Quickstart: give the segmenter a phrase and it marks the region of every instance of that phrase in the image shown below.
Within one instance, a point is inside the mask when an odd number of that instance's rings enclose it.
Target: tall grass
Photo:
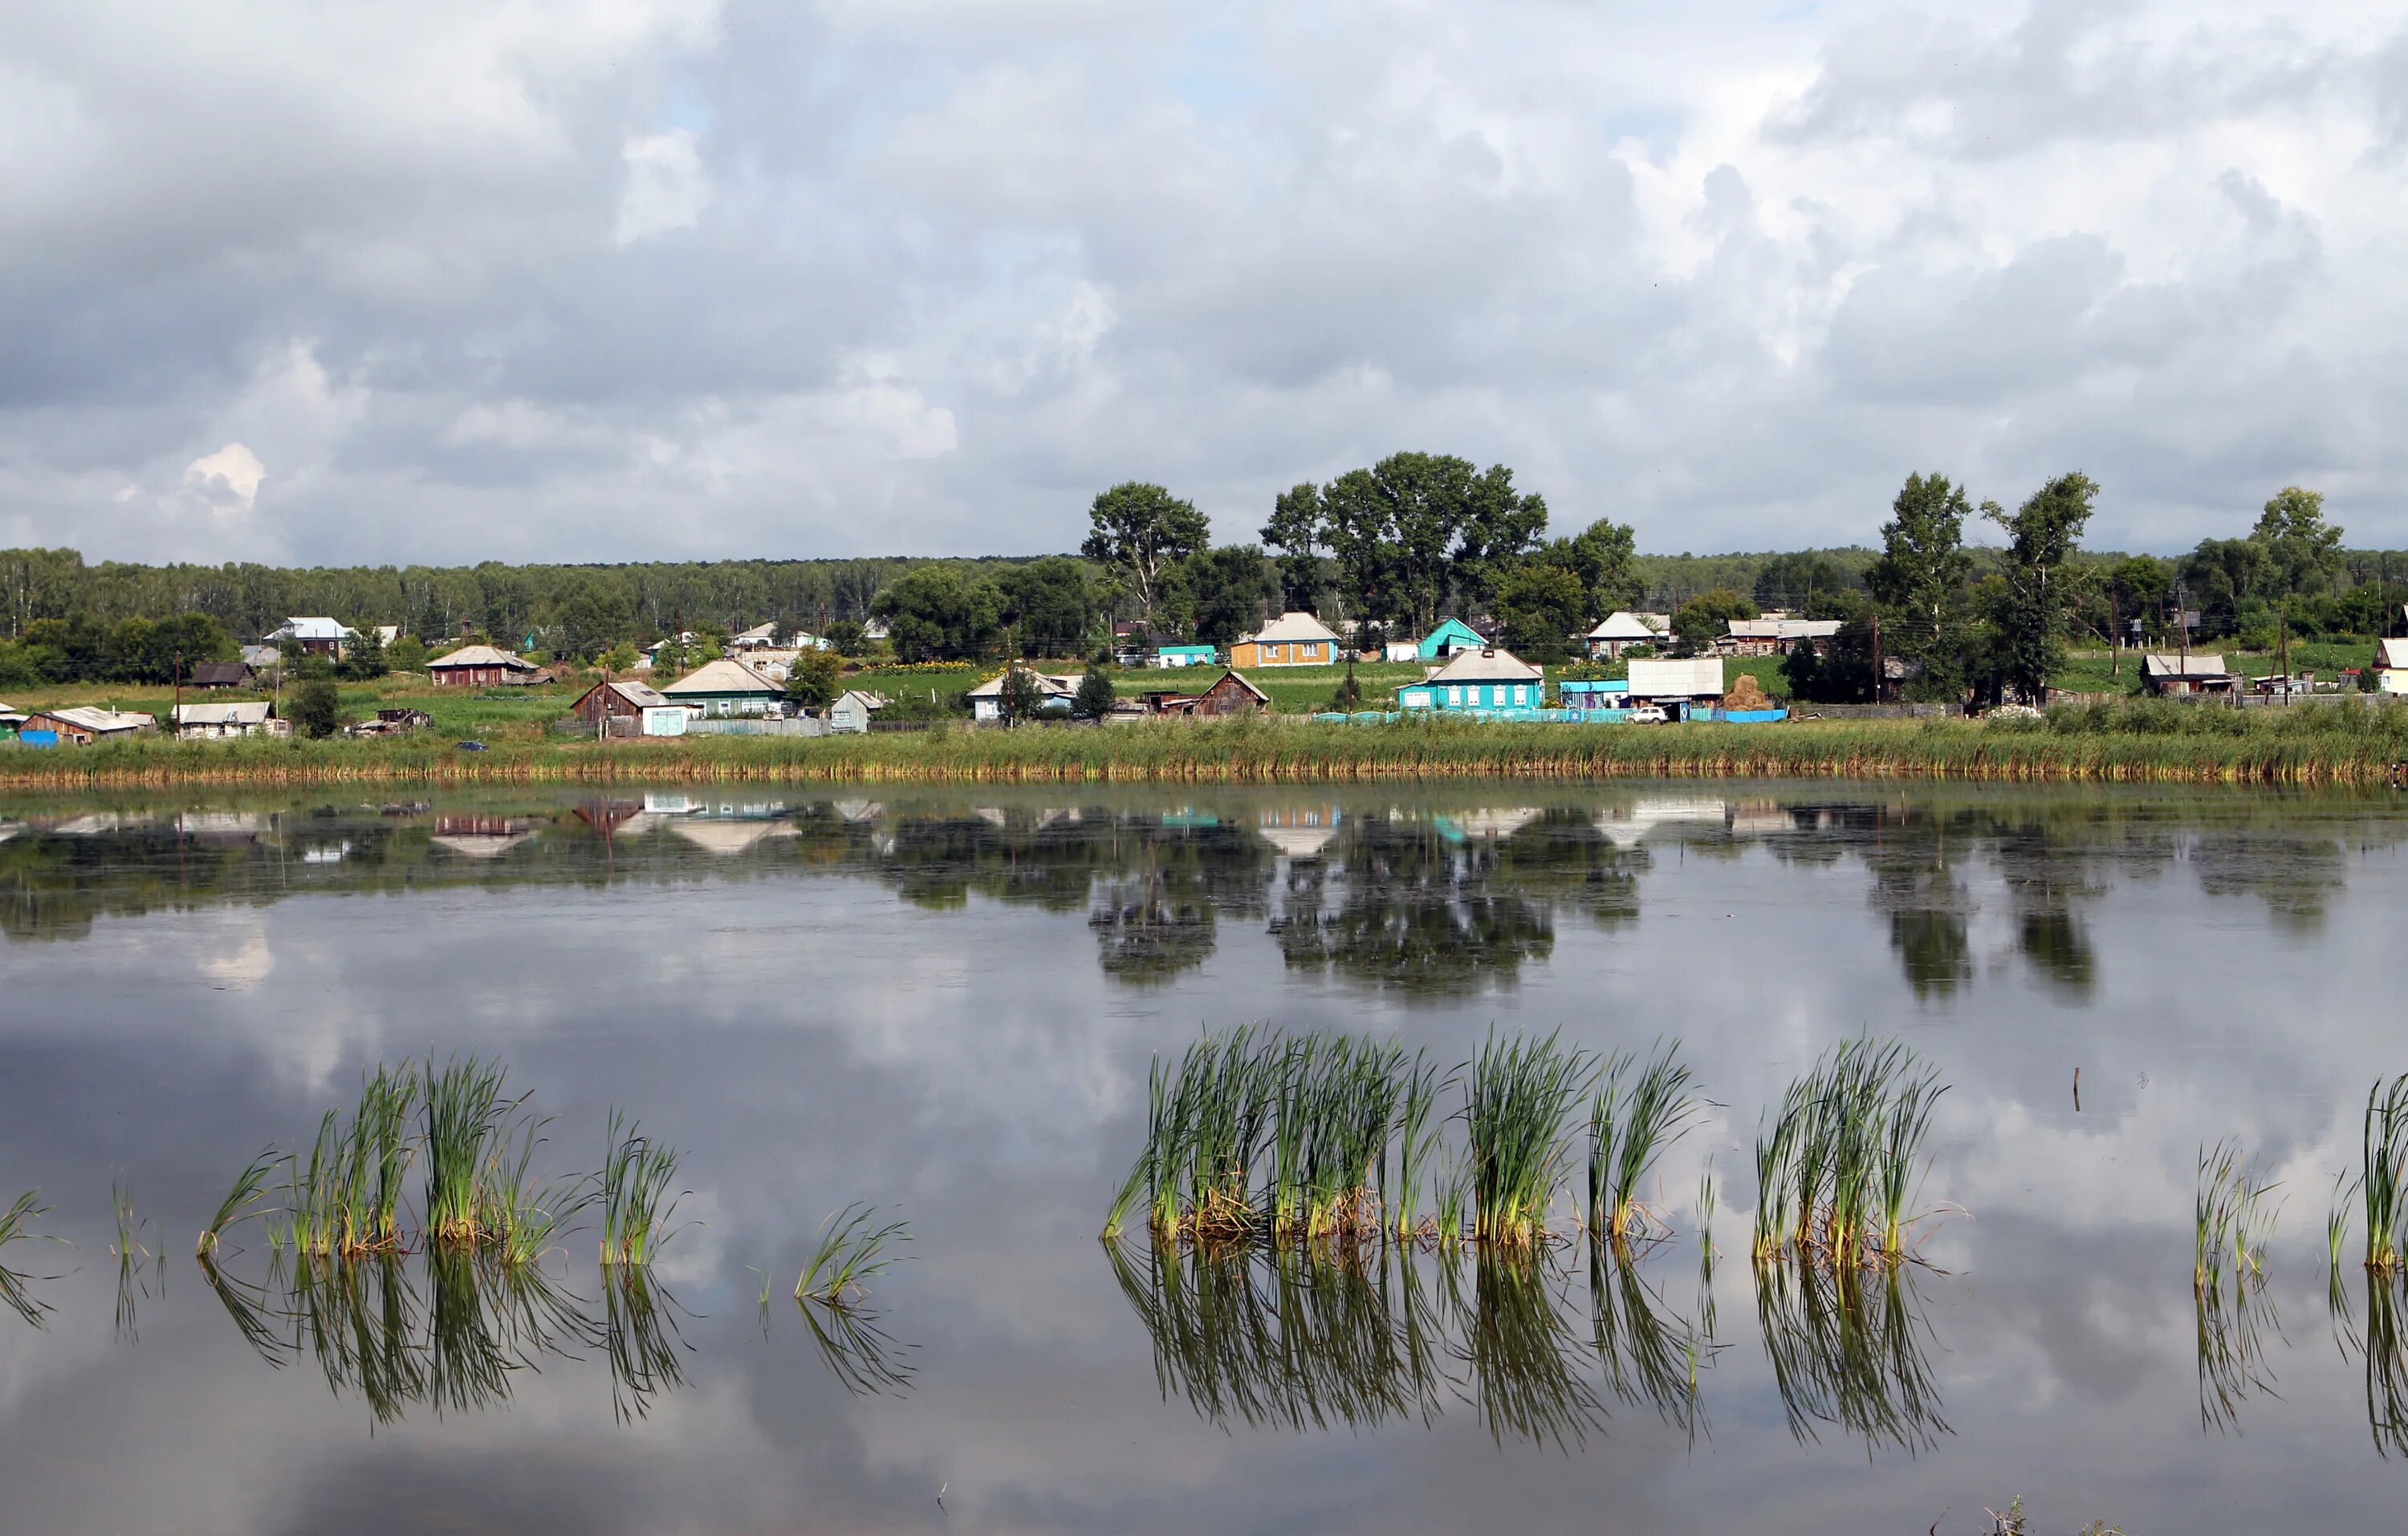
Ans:
[[[1525,1247],[1548,1236],[1551,1207],[1565,1177],[1570,1154],[1564,1132],[1573,1108],[1585,1094],[1595,1068],[1585,1053],[1561,1044],[1558,1032],[1541,1037],[1502,1038],[1492,1032],[1469,1075],[1464,1117],[1471,1170],[1473,1234],[1483,1242]]]
[[[2408,1242],[2408,1073],[2385,1082],[2378,1080],[2371,1088],[2362,1124],[2362,1163],[2358,1177],[2365,1241],[2364,1264],[2370,1270],[2386,1275],[2401,1270]]]
[[[281,1160],[272,1145],[242,1170],[196,1241],[195,1256],[206,1257],[217,1252],[223,1233],[262,1214],[266,1198],[266,1183]]]
[[[2236,1292],[2263,1280],[2265,1252],[2280,1210],[2265,1206],[2265,1199],[2275,1187],[2243,1155],[2237,1141],[2228,1138],[2210,1148],[2202,1144],[2198,1154],[2195,1201],[2195,1289],[2203,1297],[2221,1292],[2229,1265]]]
[[[1755,1253],[1760,1262],[1793,1253],[1838,1267],[1876,1260],[1894,1263],[1908,1256],[1910,1229],[1922,1216],[1914,1207],[1927,1163],[1923,1148],[1939,1098],[1945,1092],[1935,1069],[1920,1063],[1905,1045],[1859,1036],[1828,1050],[1812,1069],[1787,1086],[1775,1125],[1757,1138],[1756,1155],[1759,1191]]]
[[[497,1144],[513,1104],[504,1098],[502,1068],[471,1056],[447,1062],[439,1070],[429,1061],[420,1074],[424,1105],[424,1229],[429,1242],[443,1246],[474,1247],[497,1236],[502,1225],[492,1200]]]
[[[675,1208],[682,1193],[673,1190],[680,1157],[675,1149],[641,1135],[638,1126],[616,1108],[610,1113],[605,1162],[598,1179],[598,1199],[604,1215],[599,1256],[606,1266],[647,1266],[661,1243],[670,1237]]]
[[[910,1241],[906,1224],[899,1220],[877,1223],[877,1207],[854,1204],[830,1215],[823,1224],[816,1248],[798,1277],[794,1295],[797,1301],[816,1301],[833,1310],[849,1310],[866,1295],[866,1283],[907,1256],[890,1250]]]
[[[1691,1069],[1680,1063],[1678,1043],[1663,1044],[1638,1072],[1635,1082],[1625,1084],[1636,1060],[1627,1052],[1607,1056],[1591,1098],[1588,1178],[1588,1224],[1615,1242],[1627,1242],[1650,1217],[1639,1199],[1640,1186],[1664,1151],[1685,1135],[1698,1108]]]

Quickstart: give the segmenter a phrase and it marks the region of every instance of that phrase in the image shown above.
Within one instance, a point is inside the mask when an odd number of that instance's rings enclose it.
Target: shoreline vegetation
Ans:
[[[2408,754],[2408,705],[2324,706],[2240,711],[2157,700],[2059,707],[2039,719],[1794,721],[1778,725],[1590,725],[1422,720],[1360,725],[1263,718],[1007,729],[940,725],[927,730],[814,739],[724,737],[660,740],[503,739],[472,753],[448,739],[186,741],[152,739],[0,754],[0,792],[227,784],[784,782],[1158,782],[1303,783],[1455,779],[1818,778],[2367,786],[2387,783]]]

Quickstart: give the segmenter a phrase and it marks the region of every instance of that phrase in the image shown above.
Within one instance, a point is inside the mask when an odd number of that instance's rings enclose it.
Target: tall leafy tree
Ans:
[[[1259,533],[1264,545],[1277,551],[1283,605],[1287,610],[1316,611],[1322,581],[1321,543],[1326,516],[1322,488],[1307,481],[1275,496],[1273,512]]]
[[[2324,495],[2319,492],[2289,485],[2267,501],[2250,538],[2267,550],[2270,580],[2277,596],[2294,596],[2329,591],[2343,571],[2341,545],[2344,530],[2327,522],[2323,513]]]
[[[1882,648],[1885,656],[1906,660],[1915,668],[1907,692],[1928,698],[1955,697],[1967,673],[1966,583],[1972,565],[1962,545],[1963,524],[1971,509],[1964,490],[1941,474],[1911,474],[1893,504],[1891,520],[1883,526],[1884,553],[1868,572],[1868,584],[1883,612]]]
[[[1323,490],[1323,541],[1329,550],[1338,574],[1337,587],[1352,618],[1374,623],[1398,614],[1398,552],[1394,529],[1394,509],[1387,490],[1372,469],[1354,469],[1338,476]]]
[[[969,659],[987,651],[998,638],[1004,597],[991,581],[968,580],[952,568],[930,565],[910,570],[872,598],[872,613],[886,622],[898,659],[908,662]]]
[[[1985,504],[1984,515],[2005,532],[2008,539],[2001,573],[2004,587],[1990,605],[1994,627],[1990,655],[1998,680],[2028,702],[2043,699],[2048,678],[2063,664],[2065,621],[2073,601],[2065,568],[2079,543],[2099,493],[2097,485],[2081,472],[2071,472],[2052,479],[2011,514],[1995,503]]]
[[[1637,572],[1634,532],[1631,527],[1601,517],[1571,538],[1550,545],[1548,558],[1575,571],[1584,587],[1586,614],[1594,620],[1612,611],[1635,606],[1641,599],[1643,586]]]
[[[1507,645],[1524,660],[1539,663],[1556,661],[1566,653],[1571,637],[1582,628],[1588,607],[1587,590],[1577,572],[1563,565],[1537,559],[1518,563],[1501,581],[1496,593],[1495,612],[1503,624]]]
[[[1162,486],[1130,481],[1097,495],[1090,508],[1091,530],[1080,552],[1088,559],[1119,568],[1128,580],[1143,618],[1151,623],[1163,574],[1168,567],[1206,547],[1210,537],[1209,520],[1189,502],[1175,497]]]
[[[1470,478],[1464,491],[1463,513],[1452,564],[1457,599],[1468,610],[1485,611],[1493,605],[1498,583],[1519,558],[1538,546],[1547,525],[1548,511],[1542,496],[1515,491],[1511,468],[1498,464]],[[1463,460],[1449,461],[1469,469]]]
[[[1692,656],[1710,651],[1715,639],[1727,633],[1728,622],[1733,619],[1754,619],[1760,611],[1752,600],[1729,588],[1717,588],[1698,595],[1680,606],[1671,618],[1681,653]]]
[[[1183,569],[1184,585],[1192,609],[1192,633],[1199,642],[1224,647],[1258,626],[1264,600],[1273,593],[1273,583],[1261,548],[1252,545],[1230,545],[1191,556]]]
[[[1083,651],[1082,641],[1095,622],[1096,608],[1088,569],[1081,561],[1052,555],[1004,570],[996,583],[1004,597],[1003,622],[1012,629],[1023,655],[1072,655]]]

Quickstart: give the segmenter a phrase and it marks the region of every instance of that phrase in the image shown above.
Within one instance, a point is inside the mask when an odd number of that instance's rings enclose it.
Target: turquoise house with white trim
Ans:
[[[1419,658],[1424,661],[1441,661],[1466,651],[1482,651],[1488,644],[1479,634],[1460,620],[1450,618],[1440,622],[1416,647]]]
[[[1213,665],[1217,655],[1216,648],[1210,645],[1165,645],[1157,648],[1154,653],[1151,665],[1156,668],[1171,668]]]
[[[1544,671],[1498,648],[1464,651],[1419,682],[1405,684],[1398,689],[1398,705],[1406,711],[1427,711],[1494,717],[1538,719],[1545,707]]]

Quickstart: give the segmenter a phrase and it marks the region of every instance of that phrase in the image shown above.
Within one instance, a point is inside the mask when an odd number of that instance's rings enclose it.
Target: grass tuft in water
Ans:
[[[644,1266],[671,1233],[670,1221],[682,1192],[672,1192],[680,1156],[673,1148],[642,1136],[637,1124],[616,1108],[610,1113],[605,1162],[598,1180],[598,1199],[604,1213],[600,1256],[605,1265]]]
[[[889,1251],[892,1246],[910,1242],[906,1224],[899,1220],[876,1223],[877,1207],[855,1204],[831,1215],[823,1225],[815,1251],[800,1273],[794,1294],[796,1301],[816,1301],[830,1309],[848,1310],[867,1295],[866,1282],[909,1256]]]
[[[1588,1223],[1591,1230],[1619,1244],[1641,1234],[1643,1225],[1663,1226],[1640,1201],[1640,1186],[1662,1153],[1687,1132],[1698,1108],[1692,1070],[1678,1061],[1678,1042],[1664,1044],[1638,1071],[1636,1081],[1627,1081],[1637,1060],[1627,1053],[1615,1053],[1602,1063],[1591,1098],[1588,1180]]]
[[[1793,1253],[1838,1267],[1880,1260],[1894,1263],[1908,1256],[1908,1232],[1923,1216],[1913,1209],[1927,1161],[1923,1149],[1938,1100],[1945,1091],[1934,1069],[1922,1064],[1905,1045],[1860,1037],[1834,1046],[1785,1091],[1779,1118],[1770,1131],[1759,1134],[1755,1150],[1759,1190],[1754,1253],[1760,1263]]]
[[[2265,1199],[2276,1186],[2245,1158],[2238,1142],[2228,1137],[2212,1148],[2202,1145],[2198,1155],[2195,1202],[2195,1289],[2203,1296],[2221,1293],[2229,1266],[2235,1292],[2263,1281],[2265,1251],[2280,1210],[2266,1207]]]
[[[1548,1218],[1555,1194],[1564,1180],[1568,1152],[1564,1132],[1573,1108],[1586,1093],[1593,1069],[1587,1054],[1562,1044],[1556,1032],[1505,1040],[1492,1033],[1472,1069],[1464,1114],[1470,1163],[1472,1234],[1484,1243],[1525,1248],[1549,1236]]]
[[[35,1277],[15,1269],[5,1261],[9,1247],[38,1238],[31,1229],[31,1223],[49,1213],[50,1208],[40,1201],[38,1191],[26,1191],[16,1198],[5,1211],[0,1211],[0,1303],[36,1328],[52,1309],[34,1296],[29,1287]]]

